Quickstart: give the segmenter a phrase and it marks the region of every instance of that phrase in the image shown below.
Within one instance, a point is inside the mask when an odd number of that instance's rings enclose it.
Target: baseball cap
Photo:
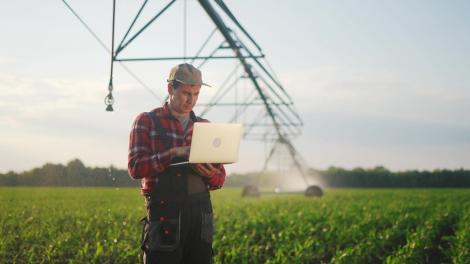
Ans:
[[[175,66],[171,69],[169,76],[170,77],[166,80],[169,82],[173,81],[177,81],[181,83],[193,85],[201,85],[210,86],[202,81],[202,75],[200,70],[196,68],[192,65],[187,63],[183,63]]]

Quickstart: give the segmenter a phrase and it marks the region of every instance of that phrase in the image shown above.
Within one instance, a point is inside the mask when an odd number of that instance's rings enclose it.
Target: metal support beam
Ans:
[[[238,58],[240,62],[243,66],[248,76],[251,80],[255,88],[258,92],[261,98],[277,132],[280,138],[282,137],[281,128],[278,123],[276,119],[275,115],[267,101],[267,99],[256,78],[253,72],[251,67],[242,54],[239,47],[234,39],[230,33],[230,31],[222,19],[214,9],[210,2],[207,0],[198,0],[201,5],[206,12],[217,27],[223,36]]]
[[[295,109],[291,98],[279,81],[270,67],[260,47],[242,26],[222,0],[197,0],[201,6],[215,25],[215,29],[211,33],[194,56],[186,56],[186,45],[183,56],[128,58],[118,58],[118,55],[171,6],[177,1],[171,0],[132,36],[128,37],[146,5],[148,0],[144,1],[116,49],[114,45],[114,30],[115,0],[113,0],[113,26],[111,60],[111,69],[108,98],[112,106],[112,92],[113,62],[159,61],[178,60],[184,61],[190,60],[192,64],[195,60],[200,60],[200,67],[209,60],[222,60],[227,59],[238,60],[238,66],[207,104],[199,104],[204,107],[203,116],[212,106],[236,106],[235,116],[232,120],[245,113],[249,106],[256,106],[256,110],[261,110],[252,122],[246,122],[244,138],[248,138],[248,133],[258,139],[271,140],[274,144],[264,164],[264,170],[275,152],[281,145],[285,146],[293,160],[294,166],[298,169],[307,185],[308,181],[299,155],[289,138],[300,134],[300,127],[304,124]],[[221,102],[225,95],[234,88],[239,80],[247,78],[252,84],[254,88],[241,102]],[[205,56],[200,55],[214,35],[217,30],[221,33],[224,41],[209,53],[205,50]],[[240,76],[236,76],[238,67],[242,67],[245,73]],[[233,31],[226,24],[221,15],[232,25],[237,32]],[[269,127],[275,127],[260,134],[261,129],[256,127]],[[269,118],[267,123],[259,124],[260,118]],[[231,49],[235,55],[225,52],[216,53],[226,49]],[[248,46],[256,52],[252,52],[242,41],[247,41]],[[242,39],[236,34],[241,32]]]
[[[123,59],[116,58],[115,61],[128,61],[126,62],[135,61],[149,61],[170,60],[195,60],[216,59],[236,59],[239,57],[233,56],[196,56],[194,57],[166,57],[136,58],[121,58]],[[264,56],[245,56],[242,58],[261,58]]]
[[[177,0],[173,0],[170,2],[158,13],[149,21],[132,37],[124,44],[120,45],[117,49],[116,52],[116,56],[128,45],[138,36],[151,24],[162,14]]]

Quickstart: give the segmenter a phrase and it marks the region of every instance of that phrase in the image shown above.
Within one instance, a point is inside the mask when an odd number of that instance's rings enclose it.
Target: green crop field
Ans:
[[[257,199],[241,199],[239,189],[227,189],[213,192],[212,197],[215,212],[216,230],[214,245],[216,263],[470,263],[470,189],[423,189],[395,190],[391,189],[327,190],[323,198],[306,198],[300,195],[267,196]],[[0,263],[139,263],[140,218],[144,215],[143,201],[138,189],[90,188],[0,188]]]

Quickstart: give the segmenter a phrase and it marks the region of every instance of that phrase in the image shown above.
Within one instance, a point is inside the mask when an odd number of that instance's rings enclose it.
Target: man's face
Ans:
[[[180,83],[177,89],[173,88],[170,84],[168,87],[168,91],[170,100],[170,106],[172,110],[178,114],[182,115],[188,114],[191,112],[197,101],[200,89],[201,89],[201,85],[196,85],[184,84]]]

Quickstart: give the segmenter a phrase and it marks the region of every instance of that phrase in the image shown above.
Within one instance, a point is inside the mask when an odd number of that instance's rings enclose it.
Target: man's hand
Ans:
[[[219,172],[219,169],[214,165],[216,164],[204,163],[199,163],[197,164],[190,164],[190,167],[194,170],[201,176],[207,178],[211,178],[215,173]]]
[[[170,149],[170,155],[172,159],[177,157],[181,157],[187,159],[189,158],[190,146],[185,146],[181,147],[177,147]]]

